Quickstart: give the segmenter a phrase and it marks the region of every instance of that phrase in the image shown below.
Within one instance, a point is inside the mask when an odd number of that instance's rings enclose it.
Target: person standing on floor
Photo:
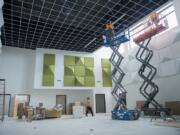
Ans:
[[[86,116],[88,116],[89,111],[92,115],[93,117],[94,115],[92,109],[92,103],[89,97],[88,96],[85,102],[86,112]]]

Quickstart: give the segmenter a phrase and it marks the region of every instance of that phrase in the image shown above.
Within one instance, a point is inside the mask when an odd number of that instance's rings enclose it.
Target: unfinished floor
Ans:
[[[57,119],[51,119],[43,120],[28,122],[22,120],[22,121],[11,119],[7,119],[2,123],[0,123],[0,135],[103,135],[136,135],[180,135],[180,128],[171,127],[163,126],[159,126],[155,125],[155,123],[160,120],[157,120],[152,122],[151,123],[149,118],[140,118],[139,120],[135,121],[127,121],[111,120],[110,116],[105,116],[100,115],[100,116],[91,117],[87,117],[79,119],[74,119],[70,116],[68,117],[64,117]]]

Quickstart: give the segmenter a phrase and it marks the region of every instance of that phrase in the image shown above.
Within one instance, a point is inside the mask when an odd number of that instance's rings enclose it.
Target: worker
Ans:
[[[94,115],[92,109],[92,105],[91,101],[89,97],[88,96],[85,102],[86,112],[86,116],[88,116],[89,111],[92,115],[93,117]]]

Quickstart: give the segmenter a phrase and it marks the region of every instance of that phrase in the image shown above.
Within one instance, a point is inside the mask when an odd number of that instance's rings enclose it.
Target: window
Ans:
[[[177,26],[178,24],[175,11],[174,6],[172,3],[169,3],[169,4],[156,11],[157,12],[161,12],[159,13],[163,15],[167,17],[166,18],[168,22],[168,27],[169,25],[168,29],[167,29],[164,31],[156,35],[157,37],[160,34],[164,34],[162,33],[166,32],[171,29]],[[136,24],[136,25],[131,28],[130,29],[130,34],[131,38],[129,42],[128,41],[129,46],[128,49],[135,47],[137,45],[133,42],[133,38],[140,34],[144,32],[143,29],[144,25],[143,27],[143,23],[147,20],[147,17],[145,18],[140,22]]]

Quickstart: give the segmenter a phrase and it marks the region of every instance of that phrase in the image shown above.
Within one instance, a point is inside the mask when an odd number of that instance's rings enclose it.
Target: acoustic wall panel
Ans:
[[[102,69],[102,73],[103,87],[112,87],[112,81],[111,68],[111,64],[109,60],[110,59],[106,59],[102,58],[101,61]]]
[[[102,70],[103,74],[103,78],[106,77],[112,76],[111,75],[111,68],[103,68]]]
[[[161,63],[160,62],[161,74],[160,76],[163,77],[169,76],[176,75],[178,71],[177,71],[176,67],[177,69],[176,65],[175,60],[172,60],[170,61],[165,62]]]
[[[75,57],[75,65],[82,66],[84,66],[84,57]]]
[[[85,86],[85,81],[84,77],[76,77],[75,81],[75,85],[78,86]]]
[[[42,84],[42,86],[54,86],[54,79],[55,65],[55,54],[44,54],[43,69]]]
[[[64,86],[75,86],[75,77],[73,76],[64,76]]]
[[[85,86],[89,86],[90,87],[95,86],[95,80],[94,76],[90,77],[85,77]]]
[[[74,74],[74,66],[64,66],[64,74],[67,76],[73,76]]]
[[[94,58],[89,57],[85,57],[84,60],[84,65],[87,67],[94,67]]]
[[[112,87],[112,79],[109,77],[104,77],[103,80],[103,87]]]
[[[180,50],[180,42],[177,42],[171,46],[171,50],[173,54],[173,58],[180,58],[180,52],[179,54]]]
[[[109,60],[109,59],[102,58],[101,61],[102,67],[105,68],[111,68],[111,64]]]
[[[85,67],[85,76],[88,76],[93,77],[94,75],[93,67]]]
[[[86,57],[69,56],[65,56],[64,59],[64,86],[78,86],[89,87],[93,87],[95,86],[94,69],[94,58]]]
[[[74,66],[75,64],[75,57],[73,56],[64,56],[64,65],[69,66]]]
[[[83,66],[76,66],[74,67],[75,71],[74,69],[75,76],[82,77],[86,76],[85,75],[85,67]]]

